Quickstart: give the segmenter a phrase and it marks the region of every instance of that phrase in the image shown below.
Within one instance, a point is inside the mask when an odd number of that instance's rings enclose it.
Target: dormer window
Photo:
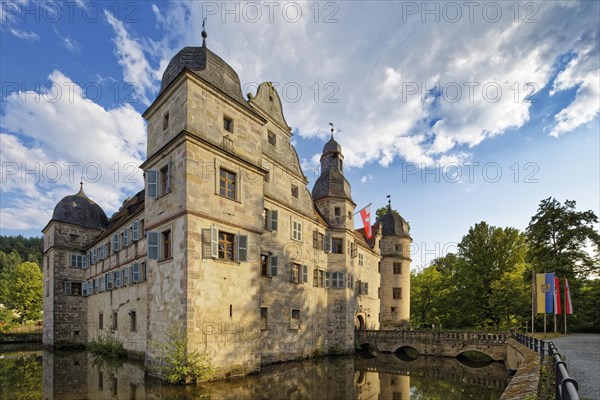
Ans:
[[[299,194],[299,190],[297,185],[292,184],[291,187],[291,192],[293,197],[298,198]]]
[[[271,145],[275,146],[276,144],[276,137],[274,133],[270,132],[268,132],[268,143]]]
[[[225,116],[223,118],[224,130],[228,132],[233,133],[234,126],[234,122],[232,118]]]
[[[169,112],[167,112],[163,117],[163,130],[166,130],[169,126]]]

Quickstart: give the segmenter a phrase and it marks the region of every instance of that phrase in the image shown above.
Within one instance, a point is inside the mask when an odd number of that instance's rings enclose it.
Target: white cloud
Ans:
[[[48,78],[54,88],[61,88],[60,95],[43,88],[41,92],[15,93],[7,96],[3,113],[0,155],[3,161],[2,176],[2,201],[0,229],[29,229],[43,226],[50,219],[53,208],[64,195],[77,193],[79,187],[78,181],[83,178],[85,192],[109,214],[118,209],[125,197],[143,186],[142,172],[137,168],[145,157],[146,127],[142,117],[128,104],[108,110],[85,98],[82,89],[59,71],[54,71]]]
[[[368,174],[361,177],[360,181],[363,185],[364,184],[373,179],[373,176],[370,174]]]
[[[12,35],[20,39],[27,40],[25,41],[35,42],[39,40],[40,39],[39,35],[34,32],[30,31],[25,31],[13,28],[9,30]]]
[[[151,102],[150,97],[158,91],[157,71],[153,70],[144,53],[142,44],[131,37],[122,22],[111,13],[105,10],[105,17],[112,28],[116,36],[113,40],[116,47],[115,52],[119,60],[119,64],[123,67],[123,76],[125,81],[133,84],[136,92],[142,102],[147,105]]]
[[[578,86],[575,98],[570,104],[553,117],[557,123],[551,130],[550,135],[556,137],[571,131],[584,124],[593,120],[600,111],[600,67],[598,57],[597,37],[596,39],[596,47],[591,46],[581,50],[569,63],[565,69],[558,74],[550,94],[553,95],[558,92],[573,88]]]

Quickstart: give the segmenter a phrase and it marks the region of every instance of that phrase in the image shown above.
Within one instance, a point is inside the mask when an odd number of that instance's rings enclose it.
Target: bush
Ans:
[[[93,353],[115,358],[123,357],[125,353],[123,343],[109,333],[97,336],[90,344],[89,348]]]
[[[186,384],[195,383],[208,380],[214,375],[215,370],[207,354],[196,351],[188,352],[188,343],[180,325],[176,325],[169,329],[167,336],[169,340],[165,343],[158,343],[154,345],[158,351],[158,355],[161,360],[161,375],[166,382],[179,385]]]

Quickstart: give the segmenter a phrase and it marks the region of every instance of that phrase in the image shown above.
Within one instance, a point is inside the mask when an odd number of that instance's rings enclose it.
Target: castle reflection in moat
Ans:
[[[4,377],[0,386],[0,398],[79,399],[228,399],[329,399],[392,400],[441,398],[448,399],[499,399],[508,382],[504,366],[497,362],[481,368],[472,368],[453,358],[420,357],[413,361],[404,361],[392,354],[380,354],[377,358],[365,359],[358,355],[333,357],[279,364],[263,367],[260,374],[204,384],[198,387],[181,387],[166,385],[153,379],[146,378],[142,364],[128,361],[111,361],[97,357],[87,352],[54,352],[37,349],[15,350],[0,347],[0,352],[4,357],[0,362],[0,367]],[[7,383],[13,381],[17,382],[24,375],[28,377],[27,386]]]

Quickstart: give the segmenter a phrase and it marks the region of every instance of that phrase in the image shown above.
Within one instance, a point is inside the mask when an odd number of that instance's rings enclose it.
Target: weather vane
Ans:
[[[334,124],[330,122],[329,121],[329,125],[331,126],[331,139],[333,139],[334,128]]]
[[[387,195],[388,201],[388,209],[391,210],[391,196],[389,195]]]

